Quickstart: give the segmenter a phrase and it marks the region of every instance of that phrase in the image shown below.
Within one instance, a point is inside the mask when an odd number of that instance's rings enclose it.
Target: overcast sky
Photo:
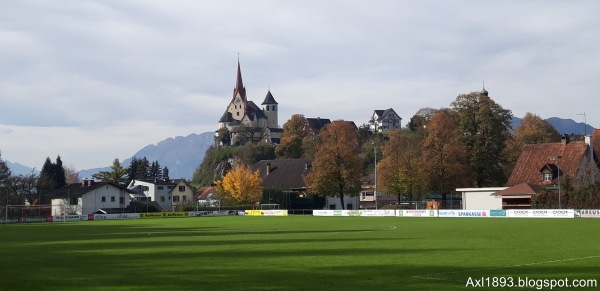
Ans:
[[[590,125],[600,128],[600,82],[597,75],[600,70],[600,1],[347,1],[150,1],[98,1],[72,0],[54,1],[4,0],[0,5],[0,150],[3,159],[40,169],[46,158],[60,155],[63,163],[79,170],[110,165],[114,158],[126,159],[145,146],[172,137],[214,131],[232,96],[239,52],[243,78],[249,99],[260,105],[269,88],[279,104],[281,125],[297,112],[308,117],[352,120],[359,124],[366,123],[374,110],[392,108],[403,118],[403,126],[421,107],[446,108],[459,94],[480,91],[483,83],[495,101],[519,118],[529,111],[545,118],[557,116],[583,122],[584,111]]]

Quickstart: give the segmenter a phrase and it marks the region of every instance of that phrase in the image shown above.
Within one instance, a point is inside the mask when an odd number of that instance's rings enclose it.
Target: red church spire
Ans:
[[[237,77],[236,81],[236,85],[234,89],[233,98],[235,98],[237,96],[238,92],[244,102],[246,102],[246,92],[242,79],[241,70],[240,66],[239,57],[238,58]]]

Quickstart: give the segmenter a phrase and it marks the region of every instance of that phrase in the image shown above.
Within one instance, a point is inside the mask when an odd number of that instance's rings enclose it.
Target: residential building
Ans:
[[[131,191],[122,186],[116,184],[105,182],[97,182],[93,180],[84,180],[80,183],[76,183],[65,186],[56,190],[50,194],[52,207],[52,216],[71,215],[80,215],[91,214],[100,211],[108,213],[113,212],[125,212],[130,204],[130,197]]]
[[[221,133],[228,135],[227,139],[220,140],[228,140],[230,145],[243,144],[249,142],[255,143],[263,141],[266,142],[279,143],[283,130],[278,124],[278,118],[279,106],[269,89],[260,108],[252,101],[248,100],[242,78],[239,60],[238,61],[236,84],[233,92],[233,96],[225,112],[219,120],[219,129],[217,132],[217,139]]]
[[[495,193],[496,197],[502,199],[503,209],[511,209],[532,208],[532,197],[544,189],[559,190],[560,180],[569,177],[574,185],[581,185],[598,181],[600,171],[596,162],[598,158],[597,154],[594,150],[594,144],[600,143],[600,131],[595,130],[591,136],[585,136],[583,141],[572,141],[570,135],[563,135],[560,143],[529,144],[525,145],[507,183],[508,189]]]
[[[392,130],[401,130],[401,122],[402,118],[391,108],[383,110],[375,110],[370,120],[370,127],[371,131],[376,132],[386,132]]]
[[[127,188],[140,195],[145,196],[147,202],[156,202],[162,211],[174,211],[178,210],[186,204],[193,203],[194,188],[184,179],[167,180],[159,179],[145,179],[141,180],[132,180]]]

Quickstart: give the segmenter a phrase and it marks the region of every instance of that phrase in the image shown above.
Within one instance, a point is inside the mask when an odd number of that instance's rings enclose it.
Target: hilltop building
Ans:
[[[222,145],[238,145],[248,143],[256,143],[260,142],[279,143],[283,130],[278,124],[278,103],[273,96],[269,89],[260,108],[252,101],[248,100],[242,78],[239,60],[238,61],[236,84],[233,92],[233,96],[225,112],[219,120],[219,129],[216,134],[218,142]]]

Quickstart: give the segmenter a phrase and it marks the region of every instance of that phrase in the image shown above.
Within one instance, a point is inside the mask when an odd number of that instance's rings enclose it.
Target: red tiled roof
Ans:
[[[505,189],[494,193],[493,195],[505,196],[526,195],[534,195],[540,192],[541,191],[541,187],[537,185],[528,183],[522,183]]]
[[[551,167],[555,164],[560,170],[560,176],[568,175],[572,177],[577,177],[579,170],[582,165],[588,145],[583,142],[569,142],[565,144],[559,143],[531,144],[525,145],[521,154],[517,162],[507,183],[509,187],[523,183],[527,183],[539,185],[546,184],[542,182],[542,174],[540,170],[547,165]],[[551,157],[561,156],[561,160],[552,160]],[[547,184],[556,184],[556,181],[548,181]]]

